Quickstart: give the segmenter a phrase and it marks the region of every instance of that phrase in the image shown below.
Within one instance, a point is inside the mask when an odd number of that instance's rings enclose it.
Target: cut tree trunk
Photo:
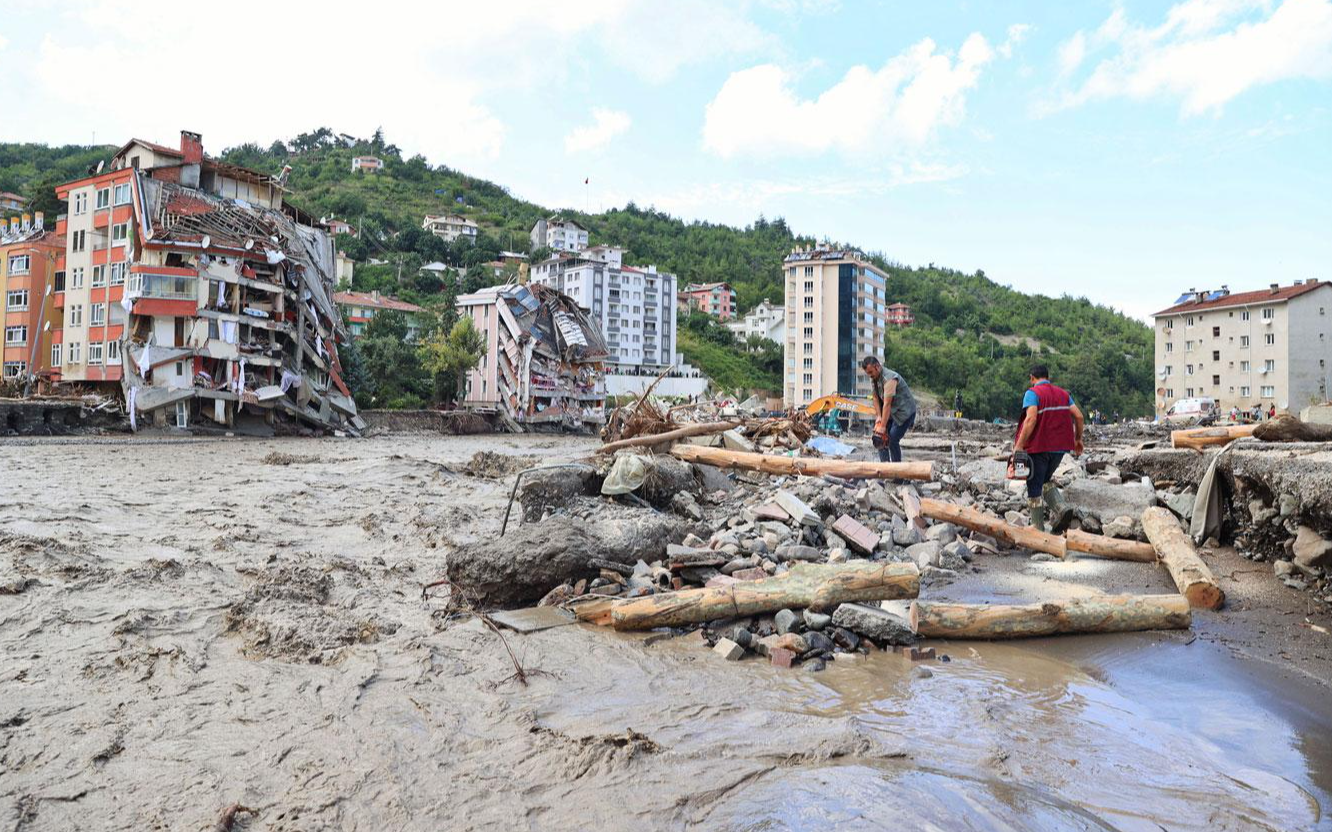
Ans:
[[[1071,633],[1102,633],[1165,629],[1187,629],[1191,623],[1191,614],[1188,600],[1178,594],[1140,596],[1106,596],[1018,605],[967,604],[921,601],[912,602],[909,622],[920,637],[969,639],[1003,639]]]
[[[610,607],[610,622],[616,630],[639,630],[704,622],[719,619],[772,613],[785,608],[831,610],[842,602],[915,598],[919,589],[919,571],[913,563],[865,563],[839,564],[796,563],[784,574],[753,581],[743,581],[723,587],[708,587],[616,601]]]
[[[1304,423],[1290,414],[1282,414],[1271,420],[1254,425],[1253,435],[1260,440],[1270,442],[1325,442],[1332,441],[1332,425]]]
[[[1067,548],[1071,551],[1090,554],[1111,559],[1151,563],[1156,562],[1158,558],[1155,549],[1151,544],[1138,541],[1118,539],[1077,530],[1070,530],[1066,532]]]
[[[671,451],[672,455],[687,462],[709,464],[722,469],[745,469],[780,475],[795,475],[820,476],[827,474],[848,479],[861,479],[865,478],[927,480],[933,479],[933,462],[910,462],[892,463],[791,457],[733,451],[725,449],[692,445],[676,445]]]
[[[598,453],[612,453],[620,449],[630,447],[658,445],[693,436],[717,433],[721,433],[739,426],[742,422],[734,421],[699,423],[688,424],[675,430],[657,434],[644,435],[609,443],[600,447]]]
[[[1171,438],[1172,447],[1200,450],[1206,447],[1227,444],[1235,439],[1254,435],[1257,425],[1235,425],[1209,428],[1201,428],[1171,431]]]
[[[1042,532],[1033,528],[1010,525],[1002,519],[990,516],[976,509],[929,498],[921,498],[921,514],[932,519],[945,521],[987,534],[1015,546],[1064,558],[1069,546],[1063,536]]]
[[[1180,592],[1193,607],[1217,609],[1224,603],[1224,595],[1210,569],[1198,555],[1192,542],[1171,512],[1163,507],[1150,507],[1145,510],[1142,517],[1144,530],[1161,561],[1166,567]]]

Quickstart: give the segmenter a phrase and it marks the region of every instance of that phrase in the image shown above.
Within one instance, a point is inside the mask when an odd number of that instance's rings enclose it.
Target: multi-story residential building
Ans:
[[[356,235],[356,229],[347,222],[330,216],[326,217],[320,219],[320,225],[327,229],[329,234],[335,236],[339,234]]]
[[[1332,283],[1309,280],[1286,286],[1271,284],[1267,289],[1233,294],[1226,288],[1202,292],[1191,290],[1178,298],[1175,304],[1154,314],[1157,414],[1162,415],[1180,398],[1209,397],[1215,399],[1223,412],[1235,407],[1245,410],[1260,404],[1264,411],[1274,405],[1278,411],[1297,412],[1308,404],[1328,401],[1332,356]]]
[[[0,211],[22,211],[25,205],[25,200],[21,195],[11,192],[0,192]]]
[[[887,306],[887,323],[892,326],[901,327],[907,327],[914,324],[914,316],[910,307],[904,303],[899,302]]]
[[[459,239],[464,239],[475,244],[479,229],[475,222],[463,216],[454,214],[445,215],[425,215],[422,227],[447,242],[451,243]]]
[[[372,173],[381,170],[384,166],[383,160],[377,157],[369,156],[357,156],[352,159],[351,168],[352,172],[362,171]]]
[[[355,339],[363,335],[367,327],[376,314],[391,311],[401,312],[407,325],[407,340],[412,341],[416,340],[422,323],[421,316],[427,311],[419,306],[384,295],[377,290],[369,293],[351,292],[339,292],[334,295],[334,300],[345,316],[351,336]]]
[[[758,336],[782,345],[785,341],[785,308],[779,305],[774,305],[766,298],[742,317],[725,324],[742,341],[751,336]]]
[[[53,295],[63,321],[53,335],[52,356],[60,348],[60,380],[99,384],[119,381],[134,425],[145,416],[159,426],[193,427],[200,416],[230,428],[244,415],[270,424],[278,413],[324,428],[360,429],[364,425],[341,375],[336,343],[347,336],[332,300],[335,258],[331,238],[309,218],[283,202],[283,179],[207,158],[200,135],[182,130],[179,150],[133,138],[115,153],[106,170],[58,187],[56,195],[67,202],[63,283]]]
[[[714,316],[721,322],[733,318],[737,311],[736,294],[728,283],[720,282],[719,283],[689,284],[678,292],[677,301],[682,310],[698,310]]]
[[[533,249],[547,247],[554,251],[581,251],[589,246],[588,230],[575,221],[558,216],[537,220],[529,235]]]
[[[4,332],[2,371],[2,380],[15,383],[25,381],[30,375],[49,382],[52,358],[58,369],[60,363],[59,350],[51,347],[52,330],[59,325],[58,312],[52,301],[52,294],[62,276],[57,269],[64,252],[64,238],[44,227],[44,214],[38,212],[32,216],[15,217],[8,222],[0,221],[0,332]]]
[[[348,257],[341,251],[337,251],[335,255],[335,286],[338,288],[345,288],[349,289],[352,285],[354,278],[354,261]]]
[[[823,395],[835,393],[859,396],[870,395],[870,382],[858,365],[863,356],[881,354],[886,323],[885,274],[858,251],[822,245],[812,249],[795,249],[784,259],[785,305],[787,314],[783,400],[786,407],[804,406]]]

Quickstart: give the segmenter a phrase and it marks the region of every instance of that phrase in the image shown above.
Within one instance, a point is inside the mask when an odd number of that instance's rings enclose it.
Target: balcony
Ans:
[[[198,300],[198,279],[194,270],[190,269],[171,267],[145,266],[132,266],[125,290],[125,294],[132,298],[142,297],[169,300]]]

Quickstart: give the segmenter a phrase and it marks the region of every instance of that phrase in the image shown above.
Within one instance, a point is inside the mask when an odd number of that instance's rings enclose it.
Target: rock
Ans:
[[[810,609],[805,609],[803,613],[803,618],[806,626],[809,630],[820,631],[824,629],[831,624],[832,616],[827,614],[816,612]]]
[[[1035,553],[1029,557],[1031,562],[1052,562],[1058,559],[1052,554],[1040,552],[1042,553]]]
[[[834,612],[832,618],[833,624],[875,640],[893,644],[911,644],[915,642],[915,634],[905,619],[881,608],[859,603],[842,603]]]
[[[711,541],[719,548],[730,545],[738,548],[740,541],[738,535],[730,531],[721,531],[716,533],[712,536]]]
[[[1276,560],[1273,565],[1274,574],[1278,578],[1284,578],[1292,575],[1294,568],[1294,564],[1286,560]]]
[[[782,609],[776,613],[774,620],[777,632],[780,634],[784,634],[795,631],[798,627],[797,623],[799,619],[793,611],[789,609]]]
[[[784,633],[767,636],[759,640],[757,651],[771,656],[773,651],[781,649],[788,650],[798,655],[805,653],[809,648],[809,644],[801,635],[794,633]]]
[[[852,664],[859,662],[863,662],[866,658],[865,654],[857,652],[839,652],[834,654],[833,659],[838,662]]]
[[[918,666],[913,668],[912,673],[914,677],[923,679],[930,678],[934,675],[932,670],[923,666]]]
[[[1102,523],[1099,518],[1084,512],[1075,512],[1080,525],[1081,530],[1094,534],[1101,534],[1103,527]]]
[[[671,508],[675,513],[693,520],[700,521],[704,518],[703,512],[696,499],[690,492],[682,491],[675,494],[671,500]]]
[[[915,525],[902,528],[895,528],[892,533],[892,541],[894,545],[901,547],[908,547],[923,542],[923,537],[918,529]]]
[[[868,508],[873,511],[878,511],[885,514],[900,515],[902,510],[895,504],[881,484],[875,483],[866,487],[866,503]]]
[[[794,544],[789,544],[776,548],[775,557],[778,562],[800,561],[819,562],[824,560],[824,553],[820,549],[810,546]]]
[[[523,510],[523,517],[526,522],[535,522],[548,511],[565,507],[579,497],[598,494],[603,478],[592,465],[579,465],[571,467],[532,472],[524,476],[518,498]]]
[[[740,571],[756,568],[760,566],[760,559],[756,556],[751,555],[747,557],[733,559],[719,568],[723,575],[733,575]]]
[[[1292,549],[1294,565],[1303,569],[1308,569],[1318,567],[1332,567],[1332,542],[1322,538],[1317,531],[1307,526],[1300,525]]]
[[[847,543],[842,537],[834,532],[830,529],[824,531],[824,541],[827,547],[832,549],[843,548],[847,548]]]
[[[694,549],[707,548],[707,542],[696,534],[690,533],[684,539],[682,545]]]
[[[924,537],[928,541],[936,541],[941,544],[945,545],[957,539],[958,535],[957,528],[949,523],[938,523],[926,529]]]
[[[954,570],[962,570],[972,558],[972,551],[963,541],[956,540],[943,547],[940,554],[939,566],[945,569]]]
[[[1280,517],[1287,517],[1298,514],[1300,503],[1300,499],[1291,494],[1283,494],[1278,498],[1279,511]]]
[[[1165,501],[1167,507],[1187,524],[1192,519],[1194,503],[1197,495],[1187,490],[1179,494],[1173,494]]]
[[[1069,483],[1062,491],[1065,502],[1076,510],[1080,509],[1098,518],[1104,523],[1107,519],[1121,516],[1140,517],[1145,509],[1156,504],[1155,489],[1140,482],[1112,485],[1101,480],[1082,478]]]
[[[1111,537],[1123,539],[1137,539],[1137,522],[1130,516],[1119,516],[1103,524],[1102,530],[1104,535]]]
[[[1025,513],[1014,510],[1009,510],[1004,514],[1005,520],[1009,525],[1024,527],[1028,525],[1028,519]]]
[[[759,555],[766,555],[769,551],[766,541],[762,537],[745,538],[741,544],[742,550],[748,552]]]
[[[823,523],[818,515],[803,501],[790,492],[782,489],[776,495],[774,501],[794,520],[803,525],[819,527]]]
[[[957,474],[960,481],[983,485],[988,484],[1001,485],[1006,481],[1007,465],[1004,461],[986,458],[979,458],[960,464],[957,470]]]
[[[717,644],[713,647],[713,651],[728,661],[736,661],[743,657],[745,650],[740,644],[728,638],[723,638],[718,640]]]
[[[740,434],[736,430],[732,429],[723,432],[721,436],[724,447],[730,450],[751,453],[756,450],[752,442]]]
[[[942,547],[937,541],[926,541],[906,548],[906,555],[922,569],[931,566],[940,566]]]
[[[817,653],[832,652],[835,647],[833,640],[825,634],[820,632],[807,632],[802,637],[806,640],[810,651]]]
[[[1278,510],[1267,506],[1260,500],[1256,499],[1249,502],[1249,507],[1252,524],[1256,526],[1264,525],[1278,516]]]
[[[1308,585],[1305,581],[1291,577],[1287,577],[1282,581],[1287,587],[1301,591],[1307,590]]]
[[[774,648],[769,654],[770,661],[773,666],[789,669],[793,664],[797,656],[796,653],[790,650],[779,648]]]

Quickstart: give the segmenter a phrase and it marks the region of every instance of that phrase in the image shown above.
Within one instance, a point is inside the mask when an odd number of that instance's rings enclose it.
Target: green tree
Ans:
[[[448,383],[452,383],[454,401],[460,401],[464,398],[467,373],[477,366],[486,353],[485,337],[475,326],[471,317],[460,317],[446,334],[441,330],[422,342],[419,349],[422,364],[435,378],[437,391],[443,391]]]

